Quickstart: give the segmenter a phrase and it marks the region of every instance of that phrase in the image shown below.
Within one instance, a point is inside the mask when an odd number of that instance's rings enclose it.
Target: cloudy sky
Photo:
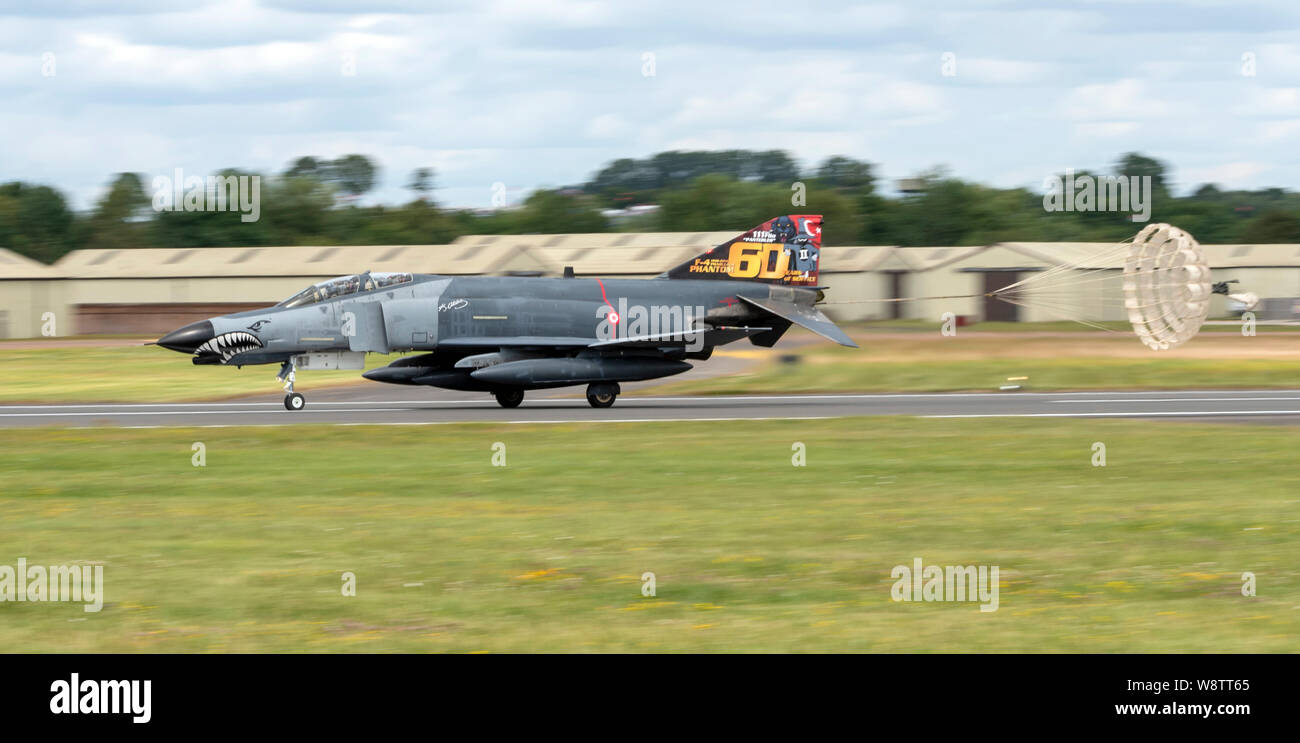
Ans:
[[[407,1],[249,0],[166,2],[119,0],[110,12],[93,1],[0,0],[0,179],[55,185],[86,209],[114,172],[203,174],[233,166],[274,174],[299,155],[370,154],[384,169],[371,201],[404,202],[409,171],[422,165],[437,169],[440,204],[484,207],[499,181],[515,201],[534,187],[580,183],[610,159],[674,149],[786,149],[808,166],[833,153],[870,160],[891,180],[942,164],[966,179],[1041,190],[1044,176],[1070,168],[1108,169],[1121,152],[1136,150],[1167,161],[1180,191],[1210,180],[1231,187],[1300,186],[1300,4],[1293,2],[1032,2],[980,0],[867,4],[808,0],[774,3],[652,0],[553,3],[534,0]]]

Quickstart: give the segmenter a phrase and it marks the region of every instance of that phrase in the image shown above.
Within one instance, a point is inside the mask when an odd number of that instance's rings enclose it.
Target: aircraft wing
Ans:
[[[703,334],[705,344],[722,336],[726,336],[728,342],[739,338],[772,330],[771,327],[710,326],[683,332],[674,332],[598,341],[588,344],[587,348],[650,347],[689,345],[697,343]]]
[[[753,306],[808,329],[828,339],[845,346],[857,348],[859,346],[817,308],[768,298],[759,299],[738,295],[739,299]]]
[[[500,337],[476,336],[468,337],[438,338],[438,347],[491,348],[508,347],[586,348],[592,344],[591,338],[548,336],[506,336]]]

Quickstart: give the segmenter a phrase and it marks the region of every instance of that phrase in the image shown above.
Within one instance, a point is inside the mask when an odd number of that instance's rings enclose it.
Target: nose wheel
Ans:
[[[291,411],[301,411],[305,405],[305,397],[301,394],[294,391],[294,384],[296,376],[296,368],[292,358],[284,362],[277,376],[277,380],[283,381],[286,394],[284,401],[285,409]]]
[[[588,386],[586,394],[587,399],[590,405],[595,408],[607,408],[612,406],[621,390],[617,383],[610,384],[592,384]]]

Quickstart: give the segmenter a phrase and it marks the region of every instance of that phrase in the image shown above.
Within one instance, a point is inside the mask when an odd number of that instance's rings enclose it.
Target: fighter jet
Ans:
[[[576,278],[570,266],[563,277],[457,277],[429,274],[367,272],[316,283],[272,307],[211,318],[179,328],[156,341],[161,347],[191,355],[193,364],[232,366],[281,364],[277,379],[284,383],[286,410],[303,410],[306,398],[294,389],[297,370],[364,369],[366,354],[413,353],[361,375],[377,382],[488,392],[505,408],[520,406],[527,390],[587,385],[586,396],[593,408],[610,407],[621,392],[620,383],[671,376],[693,368],[689,361],[709,359],[714,347],[746,338],[759,347],[772,347],[794,323],[847,347],[857,345],[816,307],[826,288],[817,285],[823,220],[820,215],[791,215],[774,218],[652,279]]]

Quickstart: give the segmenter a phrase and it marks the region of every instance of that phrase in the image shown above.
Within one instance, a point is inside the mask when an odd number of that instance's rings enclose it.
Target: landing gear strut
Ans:
[[[294,383],[296,376],[296,368],[292,358],[284,362],[277,376],[278,380],[285,382],[284,389],[287,393],[284,399],[284,407],[290,411],[300,411],[305,405],[304,395],[294,392]]]
[[[498,391],[493,393],[499,405],[505,408],[514,408],[519,406],[524,398],[524,390],[520,389],[511,389]]]
[[[621,389],[617,383],[593,383],[588,386],[586,394],[587,399],[590,405],[595,408],[607,408],[613,405]]]

